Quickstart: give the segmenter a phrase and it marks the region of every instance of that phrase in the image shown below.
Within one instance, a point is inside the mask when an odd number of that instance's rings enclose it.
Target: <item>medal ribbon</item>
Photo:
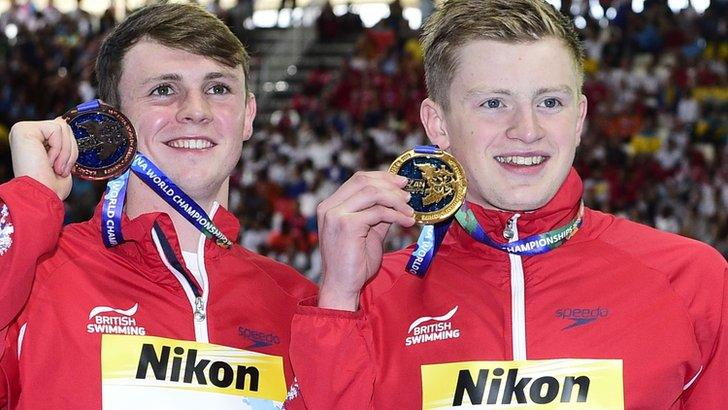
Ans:
[[[455,214],[455,218],[465,231],[469,233],[475,240],[497,249],[513,254],[525,256],[529,256],[541,254],[554,249],[563,244],[573,236],[579,229],[583,221],[584,209],[584,205],[582,200],[576,217],[566,225],[544,233],[533,235],[523,239],[507,243],[499,243],[490,238],[476,220],[475,216],[466,201]]]
[[[154,164],[141,153],[137,151],[130,169],[133,173],[174,209],[191,223],[209,239],[215,239],[216,244],[224,248],[229,248],[233,243],[214,224],[204,209],[185,193]],[[106,247],[114,246],[123,241],[123,237],[121,233],[121,219],[123,207],[123,200],[127,189],[129,170],[120,176],[108,182],[103,204],[102,223],[102,231]],[[115,192],[119,192],[115,201],[114,199]],[[106,210],[113,207],[111,212]]]
[[[126,191],[129,175],[129,170],[115,178],[108,181],[106,187],[103,199],[102,212],[102,238],[105,246],[108,248],[115,246],[124,241],[121,229],[121,217],[126,195]]]
[[[446,220],[432,225],[424,225],[421,232],[416,245],[406,265],[406,271],[418,277],[424,277],[434,257],[437,252],[452,221],[452,217]],[[415,146],[414,151],[419,154],[437,154],[441,150],[436,146],[426,145],[424,146]]]

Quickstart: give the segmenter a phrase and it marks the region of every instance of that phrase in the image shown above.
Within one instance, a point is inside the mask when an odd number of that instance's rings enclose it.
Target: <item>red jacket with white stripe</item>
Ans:
[[[232,408],[281,405],[293,378],[288,356],[290,321],[299,299],[315,295],[315,286],[293,269],[236,246],[225,250],[201,236],[197,252],[203,284],[186,270],[171,219],[164,213],[148,213],[129,221],[125,216],[122,225],[125,243],[107,250],[101,240],[100,206],[90,221],[64,227],[55,248],[38,263],[30,298],[7,331],[1,367],[7,379],[5,398],[12,408],[34,409],[157,408]],[[23,194],[30,184],[37,192],[44,192],[37,182],[28,179],[7,184],[0,190],[19,233],[37,216],[30,207],[14,206],[13,198]],[[50,230],[15,236],[12,250],[38,254],[57,231]],[[214,222],[228,237],[238,237],[238,219],[220,207],[214,214]],[[60,221],[63,215],[59,200],[47,189],[38,209],[53,201],[51,221]],[[3,263],[3,270],[28,269],[30,262]]]
[[[474,404],[499,408],[680,409],[727,409],[728,341],[727,266],[725,258],[707,245],[586,208],[583,224],[577,233],[563,245],[542,255],[528,256],[510,255],[476,241],[454,221],[425,278],[421,279],[403,271],[412,248],[385,256],[380,272],[363,290],[359,311],[353,313],[317,308],[313,299],[303,303],[293,317],[291,358],[302,396],[310,409],[393,409],[449,408]],[[544,208],[518,216],[516,226],[520,239],[563,226],[576,217],[583,189],[580,178],[573,169],[555,197]],[[473,207],[477,220],[491,238],[502,241],[504,228],[514,214]]]

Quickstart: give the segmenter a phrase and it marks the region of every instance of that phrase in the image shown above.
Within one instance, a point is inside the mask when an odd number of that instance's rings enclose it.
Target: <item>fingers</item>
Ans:
[[[373,185],[366,185],[336,207],[342,212],[348,213],[355,212],[369,208],[376,205],[382,205],[396,210],[405,215],[413,215],[414,211],[408,204],[411,194],[400,189],[387,187],[381,187]]]
[[[396,224],[407,227],[412,226],[415,222],[413,214],[407,215],[399,211],[383,205],[375,205],[357,213],[359,220],[369,226],[374,226],[380,223]]]
[[[52,122],[58,126],[54,130],[54,134],[58,134],[60,137],[54,140],[59,144],[58,153],[53,162],[53,167],[56,174],[65,177],[69,175],[72,167],[77,157],[77,149],[76,142],[70,127],[63,119],[59,117]],[[75,158],[74,158],[74,149],[75,151]],[[52,143],[50,148],[53,148]]]
[[[72,170],[74,165],[78,159],[79,153],[78,145],[76,139],[73,135],[70,126],[66,130],[70,133],[71,149],[71,155],[66,165],[64,176],[69,176]]]
[[[409,194],[401,189],[406,185],[407,178],[382,171],[364,172],[361,171],[356,173],[348,180],[330,197],[321,203],[318,208],[319,213],[325,213],[330,209],[338,206],[358,194],[361,195],[363,190],[366,195],[374,195],[381,191],[399,192],[405,203],[409,200]],[[361,204],[363,198],[361,198],[357,203],[361,208],[366,206]],[[368,203],[370,207],[373,202],[364,200],[363,202]],[[349,212],[357,210],[349,207]],[[377,189],[376,193],[373,189]]]
[[[47,148],[47,155],[49,162],[56,172],[58,174],[62,173],[55,170],[55,165],[62,150],[63,140],[62,131],[60,125],[54,121],[43,121],[38,123],[38,129],[41,133],[35,138],[40,137],[41,141]]]
[[[62,145],[62,151],[59,157],[59,165],[62,171],[61,176],[65,177],[69,176],[73,166],[78,158],[78,146],[72,130],[70,126],[62,118],[58,118],[54,121],[58,121],[61,128],[63,144]]]
[[[65,199],[70,192],[72,181],[69,175],[70,169],[78,154],[70,127],[60,119],[45,121],[29,121],[16,123],[11,129],[9,139],[12,155],[13,172],[16,177],[27,176],[38,181],[55,192],[60,199]]]
[[[414,210],[407,204],[411,194],[401,189],[404,184],[400,184],[399,177],[386,173],[377,173],[383,177],[390,176],[396,178],[380,179],[370,177],[375,173],[362,173],[368,174],[358,178],[354,177],[343,186],[330,198],[320,204],[318,210],[317,209],[321,232],[327,226],[332,225],[335,231],[341,230],[353,233],[365,234],[371,227],[381,223],[395,223],[406,227],[414,225]]]
[[[10,132],[11,146],[17,152],[35,152],[40,149],[45,155],[49,165],[57,175],[67,177],[78,157],[78,148],[70,126],[60,117],[53,120],[21,122],[14,125]],[[40,160],[36,156],[35,160]]]

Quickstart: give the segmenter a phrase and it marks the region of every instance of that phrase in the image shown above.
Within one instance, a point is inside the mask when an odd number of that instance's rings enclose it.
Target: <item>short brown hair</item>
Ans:
[[[249,57],[241,42],[222,21],[196,4],[180,4],[164,2],[143,7],[132,13],[106,37],[100,48],[95,67],[99,96],[106,102],[118,108],[121,102],[118,86],[121,75],[123,59],[127,51],[139,41],[146,38],[156,41],[165,46],[182,50],[198,55],[210,57],[220,63],[233,68],[239,65],[243,67],[246,87],[248,87],[249,71]]]
[[[449,107],[448,94],[450,85],[457,67],[457,50],[470,41],[481,40],[490,40],[513,43],[523,43],[535,41],[545,37],[553,37],[562,41],[567,47],[573,56],[580,86],[582,81],[583,61],[584,51],[572,24],[569,19],[543,0],[446,0],[439,9],[434,12],[425,24],[421,39],[424,52],[425,77],[428,95],[445,109]]]

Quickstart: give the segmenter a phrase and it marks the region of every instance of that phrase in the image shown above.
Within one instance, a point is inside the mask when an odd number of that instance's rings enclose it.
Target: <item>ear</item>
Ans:
[[[248,93],[247,101],[245,103],[245,114],[243,136],[243,141],[247,141],[252,135],[253,129],[253,123],[257,110],[257,106],[255,97],[252,93]]]
[[[578,120],[576,130],[577,145],[579,145],[581,138],[584,123],[587,112],[587,97],[583,94],[581,94],[579,99],[578,106]]]
[[[450,145],[450,140],[447,131],[447,125],[445,120],[444,111],[441,106],[429,98],[426,98],[422,103],[420,109],[420,118],[426,133],[431,143],[438,145],[440,149],[447,149]]]

